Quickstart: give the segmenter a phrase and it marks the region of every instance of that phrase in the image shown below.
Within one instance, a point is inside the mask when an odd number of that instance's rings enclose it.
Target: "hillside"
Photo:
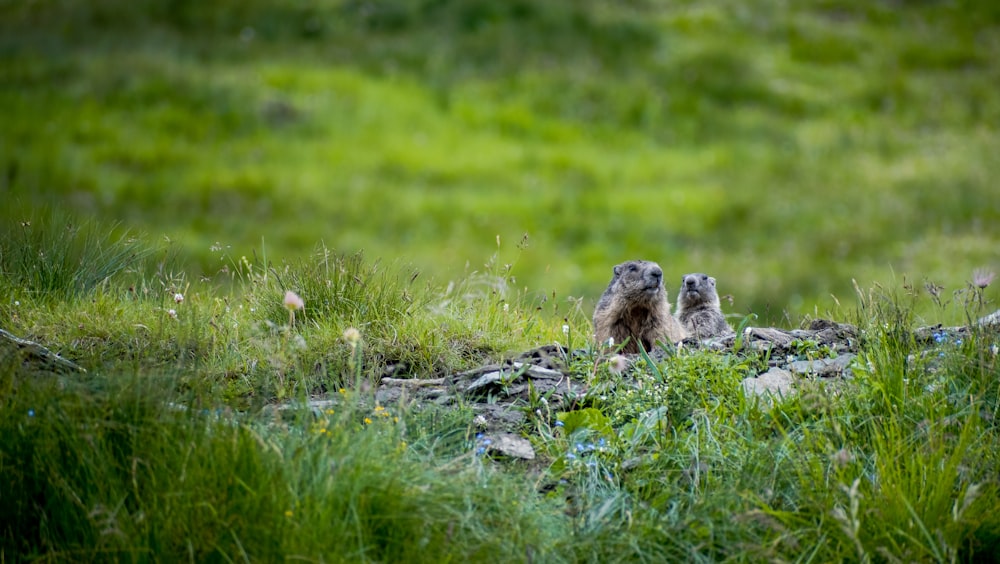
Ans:
[[[746,2],[572,1],[487,3],[469,0],[134,2],[0,2],[0,156],[5,172],[0,187],[6,221],[21,221],[24,207],[50,206],[120,224],[155,239],[169,237],[192,275],[217,276],[220,247],[234,257],[265,253],[282,261],[309,256],[320,242],[340,252],[405,262],[441,280],[458,279],[488,261],[499,241],[505,262],[515,263],[516,283],[535,295],[594,302],[616,262],[642,257],[663,263],[669,281],[689,271],[708,271],[719,279],[721,293],[733,295],[732,311],[790,325],[853,300],[852,282],[935,283],[950,291],[962,288],[976,267],[996,267],[1000,219],[997,191],[1000,109],[1000,13],[990,2]]]

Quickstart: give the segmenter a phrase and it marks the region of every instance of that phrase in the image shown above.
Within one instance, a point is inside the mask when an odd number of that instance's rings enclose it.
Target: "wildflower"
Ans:
[[[555,423],[555,426],[558,427],[564,427],[565,425],[563,421],[559,420],[558,419]]]
[[[995,356],[997,356],[1000,351],[1000,348],[995,344],[991,345],[990,349],[991,353]]]
[[[20,302],[17,300],[15,300],[14,305],[16,306],[20,306]]]
[[[342,395],[346,395],[346,389],[344,388],[339,388],[338,393]]]
[[[614,345],[614,339],[613,337],[609,337],[607,341],[607,346],[609,347],[613,347]]]
[[[627,368],[628,364],[628,359],[621,355],[613,355],[608,361],[609,369],[612,374],[621,374]]]
[[[996,273],[983,268],[973,270],[973,285],[981,289],[988,287],[996,278]]]
[[[854,456],[847,448],[842,448],[832,455],[832,462],[839,467],[844,467],[846,466],[854,461]]]
[[[167,312],[168,316],[172,318],[173,319],[177,319],[177,314],[175,310],[173,309],[168,309]]]
[[[284,300],[284,306],[288,309],[293,312],[298,309],[304,309],[304,302],[295,292],[288,290],[285,295]]]
[[[509,304],[507,303],[506,302],[503,306],[503,310],[505,313],[509,312]]]
[[[184,298],[183,294],[179,293],[175,293],[174,298],[175,303],[179,304],[183,302]]]
[[[335,412],[335,410],[331,408],[332,409],[327,409],[326,412],[327,415],[333,415]]]
[[[33,409],[29,409],[27,413],[28,417],[33,417],[35,416],[35,412]]]
[[[364,419],[364,424],[368,425],[372,423],[372,421],[370,418],[366,417]]]
[[[563,326],[562,324],[562,331],[564,335],[568,335],[569,333],[570,328],[568,324],[564,324]]]
[[[488,423],[486,419],[483,415],[479,414],[481,415],[476,415],[476,416],[473,421],[474,425],[478,427],[486,427]]]
[[[284,514],[286,518],[291,518],[293,515],[293,511],[290,509],[289,509],[285,511]]]
[[[349,327],[344,331],[343,336],[344,340],[349,343],[353,349],[360,342],[361,336],[360,332],[355,327]]]
[[[931,335],[936,343],[941,343],[945,341],[946,340],[946,336],[944,332],[936,332]]]
[[[485,447],[481,446],[476,449],[476,453],[477,455],[481,455],[485,453],[486,449]]]

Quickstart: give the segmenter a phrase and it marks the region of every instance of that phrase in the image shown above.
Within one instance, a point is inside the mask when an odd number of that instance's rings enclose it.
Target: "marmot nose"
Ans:
[[[690,288],[692,288],[696,287],[697,283],[697,281],[695,277],[691,276],[684,278],[685,285]]]
[[[658,279],[662,278],[663,274],[662,270],[658,267],[655,267],[650,270],[650,275],[654,278]]]

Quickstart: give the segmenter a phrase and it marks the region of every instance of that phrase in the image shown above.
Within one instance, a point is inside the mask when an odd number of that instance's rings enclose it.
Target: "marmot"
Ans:
[[[690,335],[698,339],[721,336],[733,333],[721,310],[720,300],[716,288],[716,279],[702,273],[694,273],[683,276],[677,300],[676,317]]]
[[[606,344],[610,338],[615,346],[627,342],[621,350],[625,353],[638,353],[640,342],[645,351],[652,351],[658,339],[675,343],[686,337],[685,331],[672,314],[663,280],[663,271],[656,262],[638,260],[625,262],[614,267],[613,278],[597,304],[593,318],[596,337],[599,343]]]

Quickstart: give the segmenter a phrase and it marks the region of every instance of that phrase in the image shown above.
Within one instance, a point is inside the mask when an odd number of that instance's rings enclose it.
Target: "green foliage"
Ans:
[[[522,258],[518,284],[540,294],[596,299],[610,265],[633,256],[658,260],[676,275],[697,270],[715,274],[736,312],[754,312],[767,322],[821,312],[852,293],[852,278],[866,285],[897,272],[959,288],[974,268],[993,260],[998,212],[989,179],[998,173],[996,137],[988,125],[1000,121],[995,42],[986,40],[998,16],[979,2],[890,5],[818,0],[786,6],[769,2],[692,4],[686,3],[575,1],[484,3],[470,0],[274,2],[86,2],[5,3],[0,8],[0,104],[9,110],[0,127],[0,194],[122,221],[125,226],[170,235],[192,276],[212,274],[217,240],[247,255],[264,238],[277,263],[307,258],[318,239],[341,251],[394,261],[405,255],[422,272],[458,278],[462,264],[488,255],[496,236],[509,241],[530,233],[534,246]]]
[[[149,247],[125,232],[117,236],[93,221],[81,220],[64,212],[29,213],[13,204],[7,211],[21,220],[4,222],[0,229],[0,288],[14,298],[39,301],[56,301],[79,297],[138,266],[151,251]]]
[[[3,327],[85,365],[87,375],[38,374],[15,347],[0,348],[0,560],[163,560],[528,561],[995,561],[999,550],[1000,381],[995,330],[913,332],[918,325],[969,323],[993,308],[995,286],[968,284],[969,271],[995,259],[998,96],[997,9],[982,2],[862,3],[842,0],[796,3],[419,0],[370,1],[0,1],[0,200],[0,271]],[[738,345],[733,353],[680,350],[637,358],[627,368],[591,347],[589,313],[613,263],[636,257],[656,259],[670,272],[711,271],[748,325],[851,310],[863,337],[851,380],[802,383],[797,395],[767,403],[746,400],[740,381],[766,369],[767,359]],[[530,398],[534,462],[501,462],[480,452],[470,406],[378,405],[370,392],[382,376],[438,377],[555,341],[586,354],[566,355],[574,376],[587,378],[588,392],[553,418],[537,393]],[[137,228],[167,238],[163,248],[128,236]],[[833,354],[803,340],[794,353],[808,358]],[[294,407],[317,394],[332,399],[328,409]],[[289,290],[304,300],[302,310],[282,300]]]
[[[907,298],[881,288],[859,293],[858,322],[863,338],[853,381],[803,383],[797,395],[768,404],[746,400],[740,381],[766,369],[766,359],[749,349],[728,353],[681,348],[663,356],[609,357],[591,346],[567,359],[590,386],[572,409],[553,415],[539,396],[531,398],[537,458],[529,467],[487,458],[467,405],[375,404],[371,388],[402,350],[410,354],[410,376],[421,377],[491,362],[495,353],[562,339],[573,351],[590,328],[580,309],[546,311],[513,286],[513,265],[494,255],[483,270],[446,285],[414,275],[414,269],[331,252],[322,247],[311,257],[277,266],[265,255],[235,260],[223,254],[216,276],[193,281],[169,259],[150,267],[149,256],[133,265],[134,272],[67,295],[10,305],[12,328],[89,367],[87,375],[61,376],[35,372],[16,349],[0,347],[0,466],[6,479],[0,483],[3,558],[142,559],[153,553],[166,558],[274,560],[293,554],[315,559],[464,561],[473,560],[789,560],[805,554],[822,561],[899,559],[987,561],[1000,545],[999,491],[995,483],[999,451],[997,335],[992,330],[913,332],[918,293],[906,286]],[[934,306],[978,311],[992,306],[978,287]],[[326,392],[328,407],[296,408],[303,398]],[[831,353],[803,340],[797,352],[808,357]],[[289,290],[303,299],[304,307],[283,298]]]

